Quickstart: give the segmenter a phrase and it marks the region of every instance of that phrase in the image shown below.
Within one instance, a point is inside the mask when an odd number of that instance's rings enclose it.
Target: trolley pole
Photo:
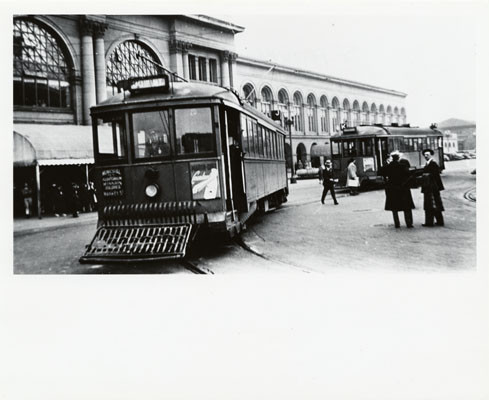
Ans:
[[[293,184],[297,182],[296,180],[294,168],[293,157],[292,135],[291,131],[291,127],[293,124],[293,117],[291,118],[285,117],[285,123],[288,127],[289,134],[290,148],[290,158],[291,172],[290,183]]]

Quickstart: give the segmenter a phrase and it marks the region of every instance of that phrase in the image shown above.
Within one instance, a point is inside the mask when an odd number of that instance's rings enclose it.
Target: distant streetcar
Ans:
[[[98,201],[98,230],[79,262],[100,262],[146,260],[183,257],[189,243],[199,227],[206,226],[213,232],[221,232],[231,237],[242,230],[247,219],[258,209],[266,210],[278,206],[287,200],[288,191],[284,144],[286,132],[268,117],[246,104],[232,91],[215,85],[198,83],[172,82],[166,74],[151,77],[130,79],[121,83],[123,92],[91,108],[95,163],[95,183]]]
[[[395,124],[389,125],[376,124],[374,125],[364,125],[343,128],[342,133],[336,136],[331,137],[331,155],[334,169],[340,178],[340,184],[344,186],[346,179],[346,170],[350,159],[355,159],[361,188],[365,189],[377,183],[382,183],[382,178],[379,171],[392,151],[398,149],[409,162],[413,172],[421,170],[425,162],[421,152],[425,149],[429,148],[435,151],[434,159],[444,170],[443,144],[443,134],[434,127],[428,128],[412,127],[408,124],[402,125]]]

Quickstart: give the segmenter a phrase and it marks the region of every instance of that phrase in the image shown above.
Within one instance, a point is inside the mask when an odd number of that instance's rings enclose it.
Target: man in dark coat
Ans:
[[[327,159],[325,163],[325,168],[320,170],[320,179],[322,179],[323,185],[323,190],[321,199],[321,203],[323,204],[328,191],[330,191],[335,205],[338,205],[335,194],[334,184],[336,180],[334,178],[331,160]]]
[[[432,149],[427,149],[423,151],[423,155],[426,161],[426,164],[423,169],[423,182],[421,192],[423,193],[424,197],[425,222],[422,226],[430,227],[434,226],[434,219],[436,219],[436,225],[440,226],[444,226],[444,221],[442,211],[444,211],[443,203],[439,192],[444,189],[440,174],[440,168],[433,158],[434,152]]]
[[[381,169],[381,173],[384,177],[386,181],[386,188],[385,186],[386,195],[385,210],[392,211],[395,227],[400,229],[400,222],[398,212],[403,210],[405,222],[408,228],[413,228],[413,218],[412,211],[415,207],[409,186],[411,175],[409,169],[410,165],[407,160],[400,160],[400,153],[394,150],[391,154],[387,164]]]

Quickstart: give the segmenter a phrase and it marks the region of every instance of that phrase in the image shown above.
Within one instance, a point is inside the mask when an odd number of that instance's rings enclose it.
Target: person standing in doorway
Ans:
[[[337,180],[334,177],[331,160],[327,159],[325,163],[324,169],[321,169],[320,172],[323,185],[323,190],[321,200],[322,205],[329,190],[331,192],[331,196],[333,200],[335,205],[339,205],[336,199],[334,185]]]
[[[435,152],[431,149],[423,149],[423,155],[426,161],[426,164],[423,169],[423,175],[421,192],[423,193],[424,199],[425,223],[421,226],[430,227],[434,226],[434,221],[436,218],[436,226],[444,226],[444,220],[442,212],[444,211],[443,203],[440,195],[440,191],[445,190],[441,179],[439,166],[433,158]]]
[[[347,185],[345,185],[349,188],[350,192],[350,195],[358,195],[359,179],[357,175],[357,168],[355,164],[355,159],[351,158],[349,161],[347,169],[347,182],[346,180]]]
[[[21,190],[22,198],[23,196],[24,208],[25,216],[29,219],[32,213],[33,199],[33,192],[28,183],[26,182],[25,182],[23,187]]]
[[[392,212],[395,228],[400,228],[400,222],[398,212],[403,210],[405,222],[408,228],[413,228],[413,218],[412,211],[415,207],[409,186],[411,175],[409,169],[410,165],[408,160],[401,160],[401,154],[397,151],[393,151],[388,159],[386,164],[381,168],[381,173],[386,181],[385,190],[386,196],[385,209]]]

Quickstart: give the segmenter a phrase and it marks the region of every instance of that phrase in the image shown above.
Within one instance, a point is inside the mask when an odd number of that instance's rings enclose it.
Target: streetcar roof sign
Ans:
[[[418,137],[423,136],[439,136],[443,134],[436,129],[405,126],[386,126],[379,124],[375,125],[362,125],[354,127],[345,127],[340,135],[335,135],[334,139],[341,138],[346,138],[351,135],[352,136],[414,136]]]

